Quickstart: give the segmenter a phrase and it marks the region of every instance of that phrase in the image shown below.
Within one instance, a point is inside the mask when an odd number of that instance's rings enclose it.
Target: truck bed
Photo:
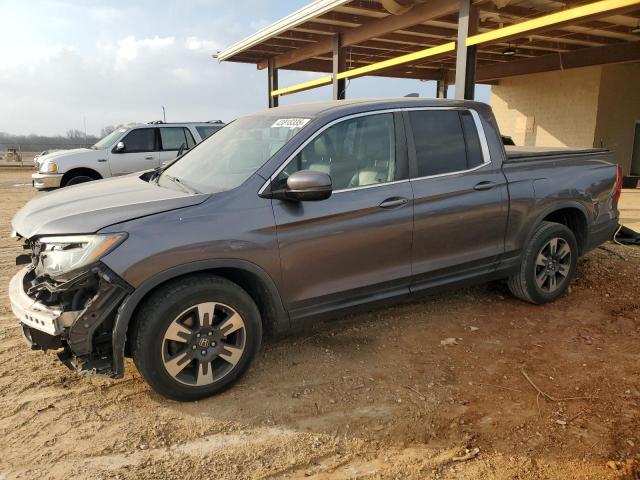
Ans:
[[[607,154],[609,150],[596,148],[583,148],[547,147],[533,147],[511,146],[505,146],[507,158],[506,162],[519,162],[531,160],[545,160],[555,158],[573,157],[575,156],[588,155]]]

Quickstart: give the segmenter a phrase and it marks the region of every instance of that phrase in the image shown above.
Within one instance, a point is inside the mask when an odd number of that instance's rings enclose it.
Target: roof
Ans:
[[[457,37],[458,1],[452,0],[318,0],[216,54],[219,60],[254,64],[263,69],[270,58],[276,68],[321,72],[332,72],[331,40],[335,34],[340,33],[345,43],[347,70],[353,69],[455,41]],[[478,35],[540,18],[550,14],[562,14],[572,9],[593,5],[607,8],[576,19],[567,14],[562,22],[529,30],[525,33],[515,31],[508,37],[482,40],[477,46],[478,79],[489,81],[522,72],[510,66],[517,63],[532,64],[540,70],[579,66],[594,60],[603,63],[631,58],[640,59],[640,1],[629,0],[476,0],[475,5],[479,18]],[[449,51],[427,58],[421,58],[375,72],[376,75],[429,80],[442,78],[455,69],[455,51]],[[417,3],[409,11],[392,13],[383,6]]]
[[[466,100],[453,100],[428,98],[402,97],[396,98],[385,98],[355,99],[318,101],[287,105],[269,109],[259,113],[256,115],[266,115],[281,118],[316,118],[328,115],[339,117],[352,114],[375,110],[424,107],[450,107],[473,106],[480,111],[489,107],[484,103]]]
[[[316,0],[280,20],[233,44],[222,51],[215,55],[220,61],[227,60],[236,54],[247,50],[259,44],[264,41],[278,36],[290,29],[320,16],[325,13],[330,11],[339,6],[347,3],[351,0]]]

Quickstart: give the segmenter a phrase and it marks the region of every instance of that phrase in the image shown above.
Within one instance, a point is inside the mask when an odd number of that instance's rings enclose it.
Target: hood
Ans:
[[[44,235],[53,235],[93,233],[112,224],[180,208],[196,205],[204,201],[209,195],[194,195],[161,187],[143,180],[137,174],[86,183],[39,195],[17,212],[12,221],[12,229],[25,238]]]
[[[87,148],[76,148],[78,149],[60,150],[36,157],[34,160],[37,165],[42,165],[44,162],[53,161],[57,162],[63,159],[81,156],[86,160],[104,158],[104,150],[95,150]]]
[[[48,161],[55,160],[61,157],[75,156],[88,153],[99,152],[98,150],[94,150],[87,148],[75,148],[77,149],[60,150],[43,155],[37,158],[40,161]]]

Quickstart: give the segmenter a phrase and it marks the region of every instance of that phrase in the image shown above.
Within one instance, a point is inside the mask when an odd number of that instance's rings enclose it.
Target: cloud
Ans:
[[[121,70],[127,68],[128,64],[137,59],[139,54],[143,52],[147,54],[153,54],[174,44],[176,39],[173,37],[155,37],[138,40],[131,35],[119,41],[115,56],[115,66],[116,70]]]
[[[197,51],[205,51],[209,53],[213,53],[223,48],[223,44],[219,42],[212,40],[201,39],[195,36],[191,36],[186,39],[184,45],[188,50]]]
[[[254,111],[264,105],[263,91],[255,88],[256,78],[265,76],[250,65],[220,64],[211,57],[213,41],[196,37],[152,36],[145,38],[126,35],[114,41],[97,42],[90,53],[63,46],[47,48],[46,55],[40,55],[21,63],[7,65],[0,72],[0,130],[15,133],[31,133],[54,134],[81,127],[85,117],[89,133],[97,133],[105,125],[145,122],[161,118],[161,105],[166,105],[168,121],[194,121],[218,118],[228,121],[243,113]]]
[[[187,68],[180,67],[170,70],[170,73],[177,79],[182,82],[186,84],[193,84],[197,83],[198,77],[197,72]]]
[[[0,70],[0,132],[55,134],[82,127],[84,116],[89,133],[97,133],[105,125],[147,121],[161,118],[161,104],[167,107],[167,119],[177,121],[217,119],[231,120],[240,115],[265,108],[266,73],[250,65],[225,62],[220,64],[210,55],[303,4],[308,0],[244,0],[240,2],[225,2],[221,0],[182,0],[178,2],[103,0],[96,2],[81,0],[0,0],[0,18],[4,19],[0,33],[0,44],[11,46],[3,50],[3,64]],[[285,80],[295,83],[303,78],[292,72]],[[74,28],[61,28],[57,19],[68,23]]]
[[[126,10],[121,8],[101,7],[92,7],[88,9],[88,14],[91,19],[101,22],[110,22],[124,18],[127,12]]]

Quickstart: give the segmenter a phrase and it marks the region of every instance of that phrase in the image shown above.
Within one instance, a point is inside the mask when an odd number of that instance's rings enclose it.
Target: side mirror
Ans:
[[[124,142],[121,141],[117,143],[115,148],[115,152],[119,153],[124,152],[125,148],[125,146]]]
[[[326,173],[308,170],[304,170],[293,173],[287,180],[287,187],[283,192],[285,199],[296,201],[317,201],[324,200],[330,197],[332,193],[332,184],[331,177]]]

